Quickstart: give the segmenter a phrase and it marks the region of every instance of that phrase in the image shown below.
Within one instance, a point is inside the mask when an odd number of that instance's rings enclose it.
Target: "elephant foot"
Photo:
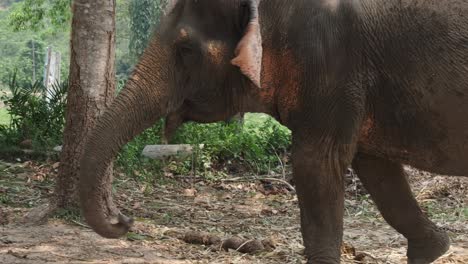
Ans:
[[[422,239],[408,241],[408,250],[407,254],[408,258],[408,264],[427,264],[431,263],[447,252],[450,246],[450,239],[445,231],[435,231],[430,236]]]
[[[318,260],[313,260],[309,259],[307,263],[308,264],[338,264],[341,262],[338,260],[328,260],[324,261]]]

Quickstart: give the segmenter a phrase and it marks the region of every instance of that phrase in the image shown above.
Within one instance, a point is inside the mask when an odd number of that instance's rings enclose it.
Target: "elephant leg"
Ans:
[[[183,123],[183,121],[182,112],[178,111],[167,116],[165,121],[161,139],[163,145],[164,144],[168,144],[174,135],[176,131]]]
[[[343,163],[335,169],[331,169],[336,163],[331,160],[324,160],[320,153],[325,153],[315,148],[293,147],[293,171],[300,209],[301,229],[303,237],[305,249],[305,253],[308,259],[308,263],[340,263],[340,249],[342,241],[343,229],[344,193],[344,170],[339,167],[346,168]]]
[[[391,226],[408,239],[408,263],[415,264],[425,264],[430,263],[442,255],[448,250],[450,243],[449,238],[446,233],[438,229],[436,225],[427,218],[420,208],[412,193],[405,173],[402,165],[388,160],[363,154],[357,154],[353,161],[353,166],[364,186],[370,194],[384,218]]]

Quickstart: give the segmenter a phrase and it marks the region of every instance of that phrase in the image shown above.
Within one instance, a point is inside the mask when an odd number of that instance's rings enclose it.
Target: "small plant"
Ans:
[[[68,88],[67,82],[60,84],[55,84],[48,91],[39,81],[28,86],[22,86],[17,83],[15,73],[9,81],[9,93],[5,93],[1,98],[6,106],[7,111],[10,116],[10,121],[9,125],[4,125],[0,127],[0,134],[2,137],[2,141],[8,145],[15,145],[25,140],[30,140],[33,146],[37,148],[45,148],[52,147],[61,142],[65,119],[64,119],[66,103],[66,95]]]

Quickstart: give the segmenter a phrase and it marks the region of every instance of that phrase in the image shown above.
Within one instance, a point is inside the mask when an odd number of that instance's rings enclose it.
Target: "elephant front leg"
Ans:
[[[174,135],[176,131],[183,123],[182,111],[178,111],[176,112],[168,115],[166,118],[162,132],[161,139],[162,144],[163,144],[167,145]]]
[[[340,263],[340,248],[342,243],[343,229],[344,193],[344,180],[343,182],[344,171],[347,166],[344,161],[340,162],[340,157],[330,153],[323,148],[319,148],[311,146],[295,146],[293,152],[293,170],[301,214],[301,227],[305,248],[305,253],[308,259],[308,263]]]

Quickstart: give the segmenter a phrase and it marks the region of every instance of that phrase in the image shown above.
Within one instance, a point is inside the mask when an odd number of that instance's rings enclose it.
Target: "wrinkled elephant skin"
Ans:
[[[112,182],[104,177],[107,166],[126,143],[162,117],[169,117],[168,135],[186,121],[211,122],[228,119],[238,112],[261,112],[270,114],[293,131],[293,170],[301,212],[301,229],[309,263],[339,263],[343,228],[344,192],[343,174],[348,166],[352,165],[388,223],[408,239],[408,263],[430,263],[447,251],[450,240],[422,212],[411,192],[402,164],[441,174],[468,176],[468,166],[468,2],[464,0],[363,0],[359,1],[345,0],[178,0],[172,4],[124,89],[112,105],[100,119],[86,144],[85,155],[81,163],[81,200],[85,218],[95,231],[106,237],[119,237],[127,231],[132,222],[116,209],[109,194]]]

